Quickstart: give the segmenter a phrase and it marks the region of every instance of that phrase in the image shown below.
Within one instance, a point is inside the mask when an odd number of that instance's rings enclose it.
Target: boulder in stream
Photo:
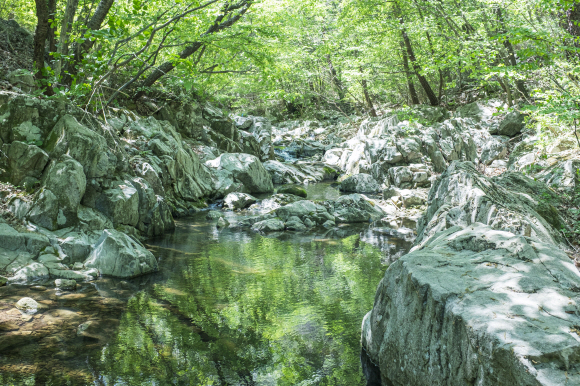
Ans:
[[[553,245],[539,242],[510,232],[496,230],[488,225],[474,223],[466,227],[454,226],[431,237],[424,246],[403,257],[389,267],[378,288],[373,310],[364,318],[362,329],[363,365],[368,379],[383,385],[453,385],[512,386],[580,384],[580,366],[576,358],[580,355],[580,299],[578,295],[580,274],[568,256]]]
[[[101,275],[123,278],[130,278],[156,271],[158,267],[157,261],[152,253],[148,251],[145,247],[124,233],[114,230],[104,230],[95,247],[84,264],[86,268],[96,268]]]
[[[274,189],[271,177],[258,158],[252,155],[240,153],[226,153],[213,160],[205,162],[207,166],[218,170],[225,170],[231,172],[234,179],[240,182],[252,193],[268,193],[273,191]]]

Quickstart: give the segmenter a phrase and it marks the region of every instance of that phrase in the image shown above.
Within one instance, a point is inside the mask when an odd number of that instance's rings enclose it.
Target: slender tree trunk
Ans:
[[[48,38],[49,48],[49,52],[52,53],[56,51],[56,20],[55,22],[56,14],[57,0],[48,0],[49,22]],[[51,62],[54,59],[50,58]]]
[[[346,94],[344,86],[339,78],[336,70],[332,62],[330,55],[326,55],[327,62],[328,64],[331,77],[331,80],[335,86],[337,90],[339,97],[340,103],[341,101],[342,103],[345,98]]]
[[[565,18],[562,24],[565,29],[573,36],[577,38],[580,37],[580,2],[576,2],[568,9],[564,10]],[[574,45],[578,46],[578,42],[576,40]]]
[[[439,101],[437,97],[433,91],[427,80],[421,73],[421,68],[418,62],[417,62],[413,48],[405,28],[404,25],[404,20],[402,12],[399,3],[395,1],[395,11],[399,19],[401,27],[401,32],[403,40],[408,59],[411,63],[418,80],[425,92],[432,106],[439,106]]]
[[[72,83],[73,75],[78,74],[77,64],[81,63],[87,53],[88,53],[95,43],[95,39],[86,39],[85,41],[79,44],[75,44],[73,48],[74,57],[74,61],[71,65],[67,66],[68,73],[63,79],[63,83],[70,85]],[[96,31],[100,29],[114,2],[114,0],[100,0],[100,1],[95,12],[91,18],[87,23],[87,28],[80,33],[83,37],[88,31]]]
[[[441,101],[443,87],[444,81],[442,70],[438,68],[439,79],[438,96],[438,100]],[[428,41],[430,50],[433,57],[435,57],[435,51],[433,45],[433,44],[430,33],[427,30],[425,33]],[[422,10],[420,6],[417,2],[416,0],[413,0],[418,12],[421,19],[421,20],[425,20],[423,14]]]
[[[36,71],[35,77],[38,81],[43,78],[44,74],[43,75],[44,63],[45,43],[48,35],[49,27],[49,9],[46,0],[35,0],[36,8],[37,24],[34,37],[34,52],[33,56],[34,64],[34,68]]]
[[[510,40],[506,37],[503,42],[504,46],[508,53],[508,60],[512,67],[517,67],[517,62],[514,48]],[[529,95],[525,86],[524,82],[521,80],[515,80],[517,90],[526,98],[529,98]],[[497,12],[498,18],[500,22],[503,33],[507,33],[505,23],[501,8],[497,8]]]
[[[63,63],[63,59],[60,57],[68,54],[68,34],[71,29],[74,18],[78,5],[78,0],[68,0],[66,5],[64,17],[63,16],[60,32],[59,40],[57,50],[60,58],[56,61],[54,68],[55,74],[57,78],[60,76],[61,70]]]
[[[402,31],[403,38],[409,59],[413,65],[414,71],[430,102],[431,106],[439,106],[439,101],[437,97],[429,84],[427,80],[421,73],[421,68],[417,61],[409,38],[405,30]]]
[[[377,114],[373,103],[368,90],[368,85],[367,80],[363,78],[362,83],[363,90],[366,102],[367,102],[369,109],[370,115],[373,117],[377,117]],[[360,69],[362,74],[363,69],[362,68],[362,67]]]
[[[409,95],[411,99],[411,103],[414,105],[420,104],[418,96],[415,88],[413,83],[410,71],[408,59],[408,55],[403,42],[400,42],[403,62],[404,71],[406,76],[408,88]]]

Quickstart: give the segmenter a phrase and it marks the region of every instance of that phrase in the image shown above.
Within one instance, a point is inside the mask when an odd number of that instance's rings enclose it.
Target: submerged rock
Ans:
[[[278,187],[277,193],[280,194],[288,194],[304,198],[307,198],[307,191],[303,187],[294,185],[290,185],[286,186],[283,186],[279,188]]]
[[[61,279],[56,279],[55,281],[55,285],[57,289],[64,290],[68,290],[68,291],[72,290],[76,290],[77,284],[75,280]]]
[[[216,225],[217,228],[220,229],[225,228],[229,226],[229,223],[224,217],[220,217],[217,222]]]
[[[23,312],[24,313],[29,314],[33,314],[37,312],[38,308],[38,303],[33,299],[28,297],[24,297],[19,300],[16,304],[16,308]]]

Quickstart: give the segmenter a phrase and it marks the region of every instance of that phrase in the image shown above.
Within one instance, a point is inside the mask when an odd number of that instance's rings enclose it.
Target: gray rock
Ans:
[[[307,193],[306,189],[303,188],[305,187],[294,185],[287,185],[281,187],[277,189],[277,193],[282,194],[288,194],[304,198],[307,198]]]
[[[64,254],[63,263],[69,265],[84,262],[90,254],[93,245],[96,240],[83,233],[73,232],[68,234],[64,237],[58,239],[59,246]]]
[[[57,289],[70,291],[75,290],[76,290],[77,284],[75,280],[61,279],[56,279],[55,281],[55,285]]]
[[[281,207],[275,211],[276,215],[283,221],[288,221],[293,217],[297,218],[305,223],[307,218],[314,223],[315,223],[320,225],[329,220],[334,220],[334,217],[330,214],[325,206],[315,203],[311,201],[303,200]]]
[[[371,201],[364,196],[359,194],[353,194],[349,195],[343,196],[334,201],[327,201],[326,204],[329,210],[330,214],[334,216],[333,220],[337,223],[349,223],[370,222],[375,221],[381,218],[385,215],[384,211],[377,206]]]
[[[417,137],[411,136],[413,137],[403,138],[396,142],[396,147],[399,152],[402,155],[405,162],[410,163],[414,161],[421,160],[422,156],[421,151],[422,141]]]
[[[74,225],[78,222],[78,208],[86,189],[86,179],[84,174],[82,165],[72,158],[65,155],[60,158],[57,162],[52,162],[49,167],[43,182],[44,187],[34,199],[32,206],[28,214],[28,218],[33,222],[41,226],[50,230],[55,230],[65,228]]]
[[[397,187],[404,188],[411,188],[413,184],[413,174],[409,167],[403,166],[393,167],[389,169],[388,173],[389,179],[392,184]]]
[[[428,186],[430,185],[429,174],[428,172],[416,172],[414,173],[413,174],[413,178],[412,183],[413,181],[413,187],[419,187]]]
[[[266,233],[268,232],[283,231],[285,228],[285,224],[281,220],[273,218],[275,219],[269,219],[257,222],[252,226],[252,230],[258,232],[262,232]]]
[[[486,104],[482,101],[478,101],[460,107],[457,111],[457,116],[464,118],[469,118],[473,119],[478,122],[490,120],[493,117],[494,109],[490,106]]]
[[[17,186],[21,185],[26,179],[39,180],[49,160],[49,155],[37,146],[33,145],[29,145],[19,141],[15,141],[10,144],[6,144],[2,147],[2,151],[6,157],[2,157],[2,162],[7,160],[6,172],[1,175],[2,179],[6,180]]]
[[[525,115],[515,111],[506,115],[506,116],[502,121],[499,126],[497,134],[506,136],[513,137],[521,132],[525,126]]]
[[[156,271],[158,268],[158,264],[153,254],[146,249],[140,244],[125,234],[115,230],[104,230],[99,240],[96,242],[95,247],[84,264],[86,268],[95,268],[103,275],[122,278],[127,278],[134,277]]]
[[[264,167],[272,177],[272,182],[275,184],[302,184],[310,182],[320,182],[326,180],[332,180],[336,179],[338,172],[328,164],[320,162],[299,162],[294,164],[284,163],[274,160],[270,160],[264,163]]]
[[[507,173],[498,178],[490,179],[480,174],[471,162],[454,162],[436,182],[429,193],[427,210],[418,228],[417,244],[421,244],[435,234],[455,225],[465,227],[474,222],[481,222],[499,230],[508,231],[515,234],[532,237],[543,242],[562,245],[563,241],[558,230],[565,227],[565,223],[553,205],[558,203],[558,197],[543,184],[517,173]],[[535,200],[543,195],[549,197],[552,203]]]
[[[36,85],[33,74],[30,71],[22,69],[19,69],[12,71],[6,75],[6,78],[10,83],[26,93],[32,93],[36,90]]]
[[[66,154],[73,158],[81,164],[87,178],[111,176],[115,170],[118,161],[116,155],[112,153],[104,137],[82,125],[72,115],[64,115],[57,123],[46,139],[45,150],[50,154],[51,158],[57,158]]]
[[[231,210],[244,209],[257,202],[256,198],[248,194],[243,193],[239,193],[231,193],[227,195],[224,199],[224,207]]]
[[[222,155],[214,160],[205,162],[208,167],[220,170],[226,170],[232,173],[233,177],[253,193],[268,193],[274,190],[271,177],[266,170],[258,158],[252,155],[239,153],[227,153]]]
[[[552,244],[545,244],[508,232],[496,230],[486,225],[474,223],[465,228],[455,226],[435,235],[420,249],[416,249],[390,266],[378,288],[373,310],[364,318],[362,329],[363,365],[365,374],[379,384],[422,385],[452,385],[511,386],[580,384],[577,362],[570,357],[580,351],[577,329],[580,300],[576,293],[580,276],[572,261]]]
[[[308,228],[298,217],[294,216],[292,216],[292,217],[287,220],[289,221],[286,221],[285,226],[287,230],[296,231],[304,231],[308,229]]]
[[[79,205],[77,213],[79,224],[84,231],[98,231],[109,228],[113,227],[112,221],[108,219],[105,215],[91,208]]]
[[[130,181],[127,180],[122,183],[116,184],[115,188],[104,190],[95,201],[95,209],[102,213],[113,222],[113,226],[122,225],[127,225],[135,227],[139,221],[139,194]]]
[[[426,197],[418,191],[416,190],[403,189],[398,191],[398,194],[401,198],[404,206],[407,208],[424,205],[426,202]]]
[[[9,278],[9,283],[17,283],[22,284],[45,279],[49,278],[49,269],[42,264],[38,262],[30,262],[30,264],[24,266],[15,272],[13,276]]]
[[[16,308],[26,314],[33,314],[37,312],[38,308],[38,304],[34,299],[27,297],[23,297],[25,298],[22,298],[15,304]]]
[[[377,193],[380,189],[380,187],[376,180],[370,175],[361,173],[349,177],[341,182],[340,190],[344,192],[367,193]]]
[[[225,228],[229,226],[229,223],[224,217],[220,217],[217,222],[216,225],[217,228],[220,229]]]
[[[233,173],[227,170],[223,169],[216,169],[210,168],[210,172],[212,180],[212,188],[213,194],[215,198],[223,198],[230,193],[235,192],[248,192],[244,184],[234,179]]]
[[[488,165],[492,164],[493,161],[498,160],[504,158],[507,154],[507,146],[501,142],[495,139],[487,141],[482,150],[482,153],[480,159],[483,164]]]

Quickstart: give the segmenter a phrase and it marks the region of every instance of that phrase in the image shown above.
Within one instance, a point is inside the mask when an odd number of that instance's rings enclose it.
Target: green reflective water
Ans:
[[[85,286],[75,294],[60,294],[51,289],[35,294],[27,290],[26,296],[45,298],[47,306],[39,311],[39,322],[48,320],[51,312],[67,310],[72,321],[63,325],[64,332],[57,329],[38,339],[26,340],[24,346],[0,351],[0,384],[53,384],[140,385],[365,385],[360,368],[360,327],[362,318],[372,307],[375,290],[386,268],[384,251],[361,240],[371,239],[367,229],[354,227],[308,234],[285,233],[272,238],[246,232],[218,230],[200,215],[195,219],[179,222],[176,232],[151,243],[150,248],[160,259],[160,272],[134,281],[102,280]],[[410,246],[401,240],[388,240],[390,250],[405,250]],[[0,295],[16,300],[26,291],[12,288]]]

